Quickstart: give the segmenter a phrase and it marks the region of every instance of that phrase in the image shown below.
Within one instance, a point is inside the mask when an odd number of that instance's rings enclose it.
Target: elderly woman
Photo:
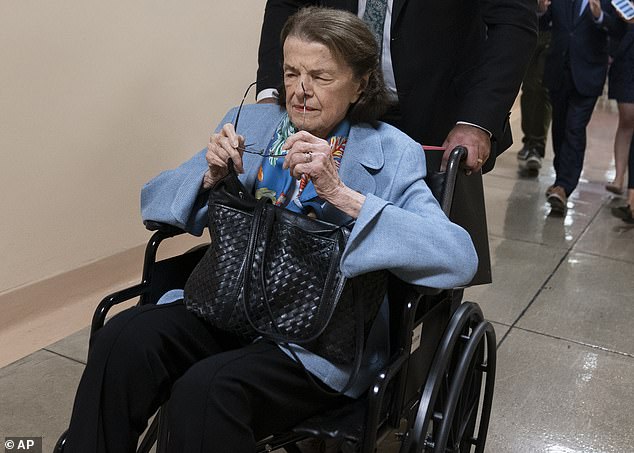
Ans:
[[[208,190],[227,173],[227,161],[232,160],[243,184],[257,196],[268,196],[278,205],[340,224],[356,219],[339,267],[348,278],[377,269],[387,269],[409,283],[447,289],[468,283],[476,270],[477,258],[468,234],[447,219],[424,182],[425,162],[421,146],[391,126],[374,121],[383,110],[385,97],[373,35],[356,15],[325,9],[306,9],[291,17],[282,32],[284,84],[280,105],[250,105],[241,110],[237,132],[232,124],[237,112],[231,111],[211,138],[207,149],[176,169],[162,173],[145,186],[142,193],[142,217],[172,224],[199,235],[205,227]],[[359,377],[343,395],[332,392],[344,390],[350,370],[298,347],[298,355],[305,367],[331,395],[316,386],[288,352],[265,340],[246,345],[221,329],[213,328],[184,307],[181,292],[169,292],[158,305],[134,307],[114,317],[94,337],[86,369],[79,386],[66,445],[66,452],[132,452],[152,413],[169,398],[169,452],[254,452],[255,441],[273,432],[287,429],[303,419],[362,394],[368,388],[371,376],[386,362],[388,349],[387,310],[382,310],[369,333]]]

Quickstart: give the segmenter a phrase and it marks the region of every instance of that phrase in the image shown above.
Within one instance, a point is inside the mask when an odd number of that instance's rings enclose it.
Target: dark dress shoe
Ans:
[[[619,218],[629,224],[634,224],[634,219],[632,211],[629,205],[628,206],[614,207],[611,211],[613,216]]]

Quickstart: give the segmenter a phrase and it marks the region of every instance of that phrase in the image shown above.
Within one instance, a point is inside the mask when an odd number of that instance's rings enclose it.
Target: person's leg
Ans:
[[[612,207],[612,214],[617,217],[630,224],[634,224],[634,137],[630,143],[629,149],[628,168],[628,181],[627,200],[628,204],[626,206]]]
[[[633,136],[634,130],[634,103],[618,103],[619,117],[617,130],[615,135],[614,146],[615,172],[615,177],[611,184],[605,187],[610,191],[618,193],[622,191],[623,186],[625,182],[625,175],[628,164],[629,151]]]
[[[631,218],[634,208],[634,135],[630,142],[629,154],[628,161],[628,204],[630,211],[630,216]]]
[[[628,161],[628,186],[627,197],[628,203],[627,207],[630,211],[625,214],[628,214],[624,220],[628,221],[630,223],[634,222],[634,136],[630,142]]]
[[[538,42],[522,84],[522,93],[520,101],[521,109],[521,125],[524,135],[523,141],[525,147],[535,149],[541,158],[543,158],[547,134],[550,126],[551,116],[551,106],[548,91],[543,84],[543,76],[545,61],[550,42],[550,31],[539,33]]]
[[[523,147],[518,156],[522,160],[521,151],[529,149],[533,144],[533,133],[535,117],[535,113],[537,100],[536,91],[538,91],[541,78],[538,72],[536,61],[538,53],[538,49],[536,48],[530,60],[522,82],[520,99],[521,121],[521,126],[523,134],[522,143],[523,141]]]
[[[634,208],[634,137],[632,137],[630,144],[628,162],[628,204],[630,208],[630,214]]]
[[[566,130],[566,120],[568,113],[568,91],[565,87],[555,91],[549,91],[552,107],[552,142],[554,158],[553,159],[553,165],[556,175],[559,173],[559,158],[564,141]]]
[[[586,144],[586,128],[591,118],[593,110],[598,97],[589,97],[580,95],[577,91],[573,89],[571,94],[568,98],[568,106],[565,119],[563,138],[556,155],[557,164],[556,166],[557,176],[554,185],[564,189],[567,197],[574,191],[577,186],[583,167]],[[553,147],[555,144],[555,138],[553,135]],[[553,115],[553,128],[555,119]]]
[[[552,117],[552,108],[549,95],[547,88],[543,84],[543,76],[546,58],[549,50],[551,31],[541,32],[539,39],[539,54],[537,60],[537,65],[540,72],[540,91],[536,93],[539,97],[539,107],[535,114],[536,117],[539,121],[539,125],[536,119],[535,131],[536,149],[542,160],[545,156],[545,148]]]
[[[96,333],[91,344],[87,364],[78,388],[65,447],[65,453],[135,452],[139,435],[146,429],[148,419],[169,396],[172,385],[194,362],[232,346],[218,343],[215,335],[210,328],[187,310],[182,303],[155,306],[151,305],[130,308],[114,317]]]
[[[175,383],[169,405],[169,431],[168,452],[192,453],[213,451],[219,453],[252,453],[257,441],[273,433],[288,430],[302,420],[331,407],[351,400],[344,396],[329,396],[310,383],[303,369],[292,360],[275,345],[267,342],[260,342],[246,347],[212,356],[194,365]]]

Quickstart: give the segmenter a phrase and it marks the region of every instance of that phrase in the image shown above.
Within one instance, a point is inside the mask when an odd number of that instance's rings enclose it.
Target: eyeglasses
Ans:
[[[246,153],[260,155],[264,157],[269,157],[284,158],[284,155],[276,155],[274,156],[269,153],[268,154],[266,149],[262,149],[258,150],[248,149],[248,147],[255,145],[253,144],[245,144],[244,146],[236,148],[239,150]],[[250,84],[247,88],[239,105],[235,120],[233,124],[234,130],[237,135],[237,128],[240,115],[242,107],[249,92],[252,87],[258,83],[255,81]],[[303,102],[303,122],[302,127],[298,130],[302,130],[304,129],[306,110],[306,93],[303,82],[302,80],[301,86],[304,93]]]
[[[237,128],[240,116],[241,111],[246,98],[251,88],[256,85],[257,81],[251,83],[247,88],[239,105],[237,113],[233,124],[235,133],[239,133]],[[253,146],[253,144],[245,144],[244,146],[236,148],[239,150],[247,153],[261,155],[266,157],[266,150],[251,150],[246,147]]]

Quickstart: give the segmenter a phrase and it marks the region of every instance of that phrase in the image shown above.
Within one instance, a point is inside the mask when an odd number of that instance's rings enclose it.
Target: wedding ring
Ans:
[[[482,164],[483,162],[484,161],[480,158],[476,158],[478,159],[476,160],[478,164]]]
[[[307,163],[312,161],[312,152],[307,152],[306,154],[305,152],[306,161]]]

